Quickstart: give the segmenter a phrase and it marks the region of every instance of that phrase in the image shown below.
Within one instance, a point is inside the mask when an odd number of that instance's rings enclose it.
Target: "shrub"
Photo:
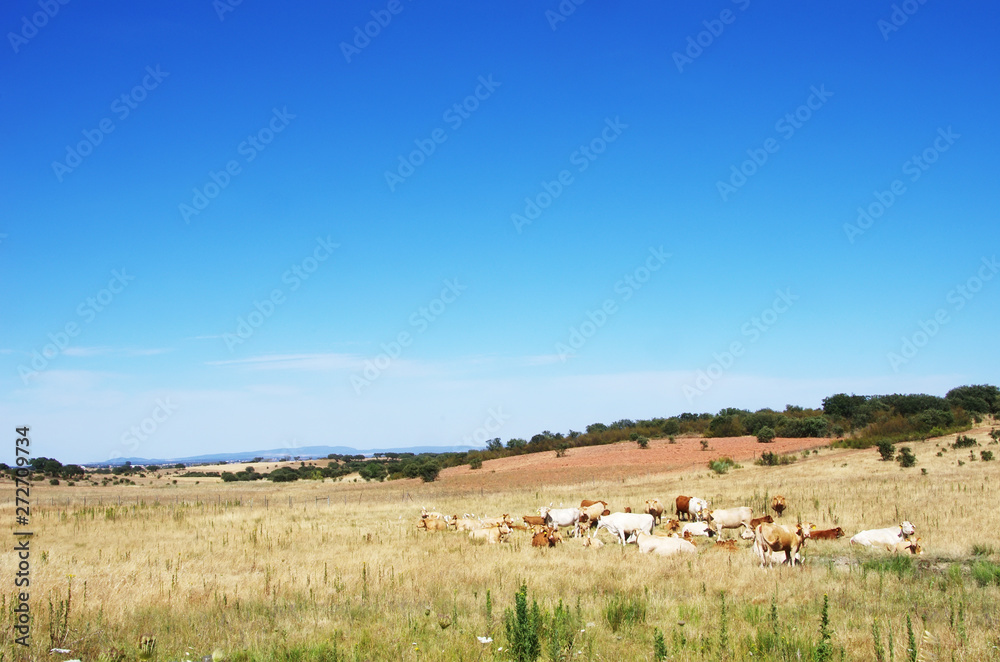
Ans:
[[[700,443],[701,445],[701,451],[705,451],[709,450],[709,443],[708,441],[703,439]]]
[[[731,457],[726,456],[711,461],[707,464],[709,469],[718,474],[726,474],[730,468],[741,468],[741,466],[734,461]]]
[[[537,601],[533,601],[531,609],[528,608],[526,584],[523,583],[515,594],[515,606],[513,610],[509,609],[505,611],[504,622],[508,644],[507,651],[515,662],[532,662],[538,658],[541,653],[540,636],[543,623]]]
[[[639,435],[635,440],[638,445],[640,449],[647,449],[649,445],[649,440],[646,436]]]
[[[991,461],[994,459],[994,455],[992,451],[988,450],[985,450],[980,452],[981,459],[984,461]]]
[[[677,443],[674,435],[670,435],[668,438],[668,443],[673,444]]]
[[[896,458],[901,467],[906,468],[914,467],[917,462],[916,457],[909,447],[901,447]]]
[[[654,634],[653,650],[654,660],[661,662],[667,658],[668,652],[662,631],[658,628],[656,628]]]
[[[782,455],[770,452],[763,452],[761,457],[755,460],[755,464],[761,466],[779,466],[788,465],[796,461],[795,455]]]
[[[928,437],[940,437],[945,435],[947,433],[942,428],[934,426],[928,433]]]
[[[57,479],[55,478],[51,478],[49,482],[50,485],[59,485],[60,483],[61,482]]]
[[[876,443],[877,449],[881,457],[881,461],[891,461],[895,454],[895,450],[891,441],[887,440],[881,440]]]
[[[768,426],[764,426],[757,432],[756,436],[758,443],[771,443],[774,439],[776,435],[774,429]]]
[[[470,469],[475,470],[482,468],[483,462],[482,458],[478,456],[474,456],[476,457],[471,458],[469,462]]]
[[[960,435],[952,445],[953,449],[968,448],[975,447],[979,445],[977,441],[973,438],[965,435]]]

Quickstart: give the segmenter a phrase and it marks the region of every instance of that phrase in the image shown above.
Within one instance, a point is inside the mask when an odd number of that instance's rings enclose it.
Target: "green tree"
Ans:
[[[759,443],[771,443],[774,439],[776,435],[775,430],[768,426],[764,426],[757,432],[756,436]]]
[[[440,472],[440,467],[435,461],[428,461],[419,467],[419,477],[425,482],[434,482],[437,478]]]
[[[902,468],[909,468],[914,466],[917,462],[916,458],[909,446],[900,448],[897,456],[897,460]]]
[[[891,441],[887,440],[881,440],[876,443],[877,449],[881,457],[881,461],[891,461],[895,454],[895,449]]]

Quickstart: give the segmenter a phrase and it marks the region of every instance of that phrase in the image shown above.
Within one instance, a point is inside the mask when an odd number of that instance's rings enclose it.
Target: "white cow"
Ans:
[[[881,529],[867,530],[858,533],[850,539],[850,544],[856,544],[870,547],[876,544],[880,545],[895,546],[896,544],[905,540],[915,533],[915,528],[909,521],[904,521],[898,526]]]
[[[652,515],[643,513],[626,513],[618,512],[603,516],[598,519],[597,532],[603,527],[619,539],[623,546],[626,541],[626,537],[638,531],[651,535],[654,527],[654,519]]]
[[[552,509],[547,507],[543,507],[538,510],[540,514],[548,525],[556,527],[574,527],[574,538],[579,535],[576,525],[581,518],[582,512],[579,508],[572,508]]]
[[[689,515],[697,521],[703,521],[709,509],[709,502],[704,499],[696,497],[691,497],[689,501],[688,511]]]
[[[705,515],[705,519],[714,525],[721,538],[722,529],[732,529],[745,527],[744,533],[749,532],[752,534],[746,539],[753,538],[750,521],[754,515],[751,507],[738,507],[729,509],[719,509],[706,511]]]
[[[672,537],[653,536],[643,532],[638,531],[629,536],[628,543],[636,543],[641,553],[651,553],[662,556],[668,556],[680,553],[697,553],[697,548],[691,543],[683,539]]]
[[[693,522],[684,524],[680,531],[679,536],[683,538],[685,533],[689,533],[693,536],[704,536],[711,537],[716,535],[716,531],[712,526],[710,522]]]

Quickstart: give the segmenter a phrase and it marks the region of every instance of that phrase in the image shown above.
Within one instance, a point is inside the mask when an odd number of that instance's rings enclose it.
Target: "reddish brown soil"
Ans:
[[[750,463],[764,451],[781,454],[827,446],[831,440],[822,438],[778,438],[769,444],[761,444],[752,436],[705,439],[709,444],[708,451],[702,450],[700,437],[679,438],[671,445],[667,439],[651,440],[647,449],[640,449],[635,442],[628,441],[609,445],[572,448],[567,451],[564,457],[557,458],[554,451],[529,454],[486,461],[480,470],[472,470],[467,466],[454,467],[443,470],[440,475],[442,482],[458,487],[521,487],[533,485],[552,477],[563,484],[594,479],[618,479],[640,475],[666,473],[697,467],[706,467],[709,461],[726,455],[741,463]]]

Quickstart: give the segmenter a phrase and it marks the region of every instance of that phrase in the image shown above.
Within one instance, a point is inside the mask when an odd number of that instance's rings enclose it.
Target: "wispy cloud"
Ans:
[[[363,365],[363,359],[355,355],[334,353],[316,353],[312,354],[277,354],[227,360],[207,361],[206,365],[222,366],[231,365],[238,365],[259,370],[292,370],[321,371],[355,369]]]
[[[130,357],[147,356],[162,354],[173,350],[169,348],[117,348],[105,346],[96,346],[94,347],[68,347],[61,352],[66,356],[77,357],[109,356],[110,355]]]

